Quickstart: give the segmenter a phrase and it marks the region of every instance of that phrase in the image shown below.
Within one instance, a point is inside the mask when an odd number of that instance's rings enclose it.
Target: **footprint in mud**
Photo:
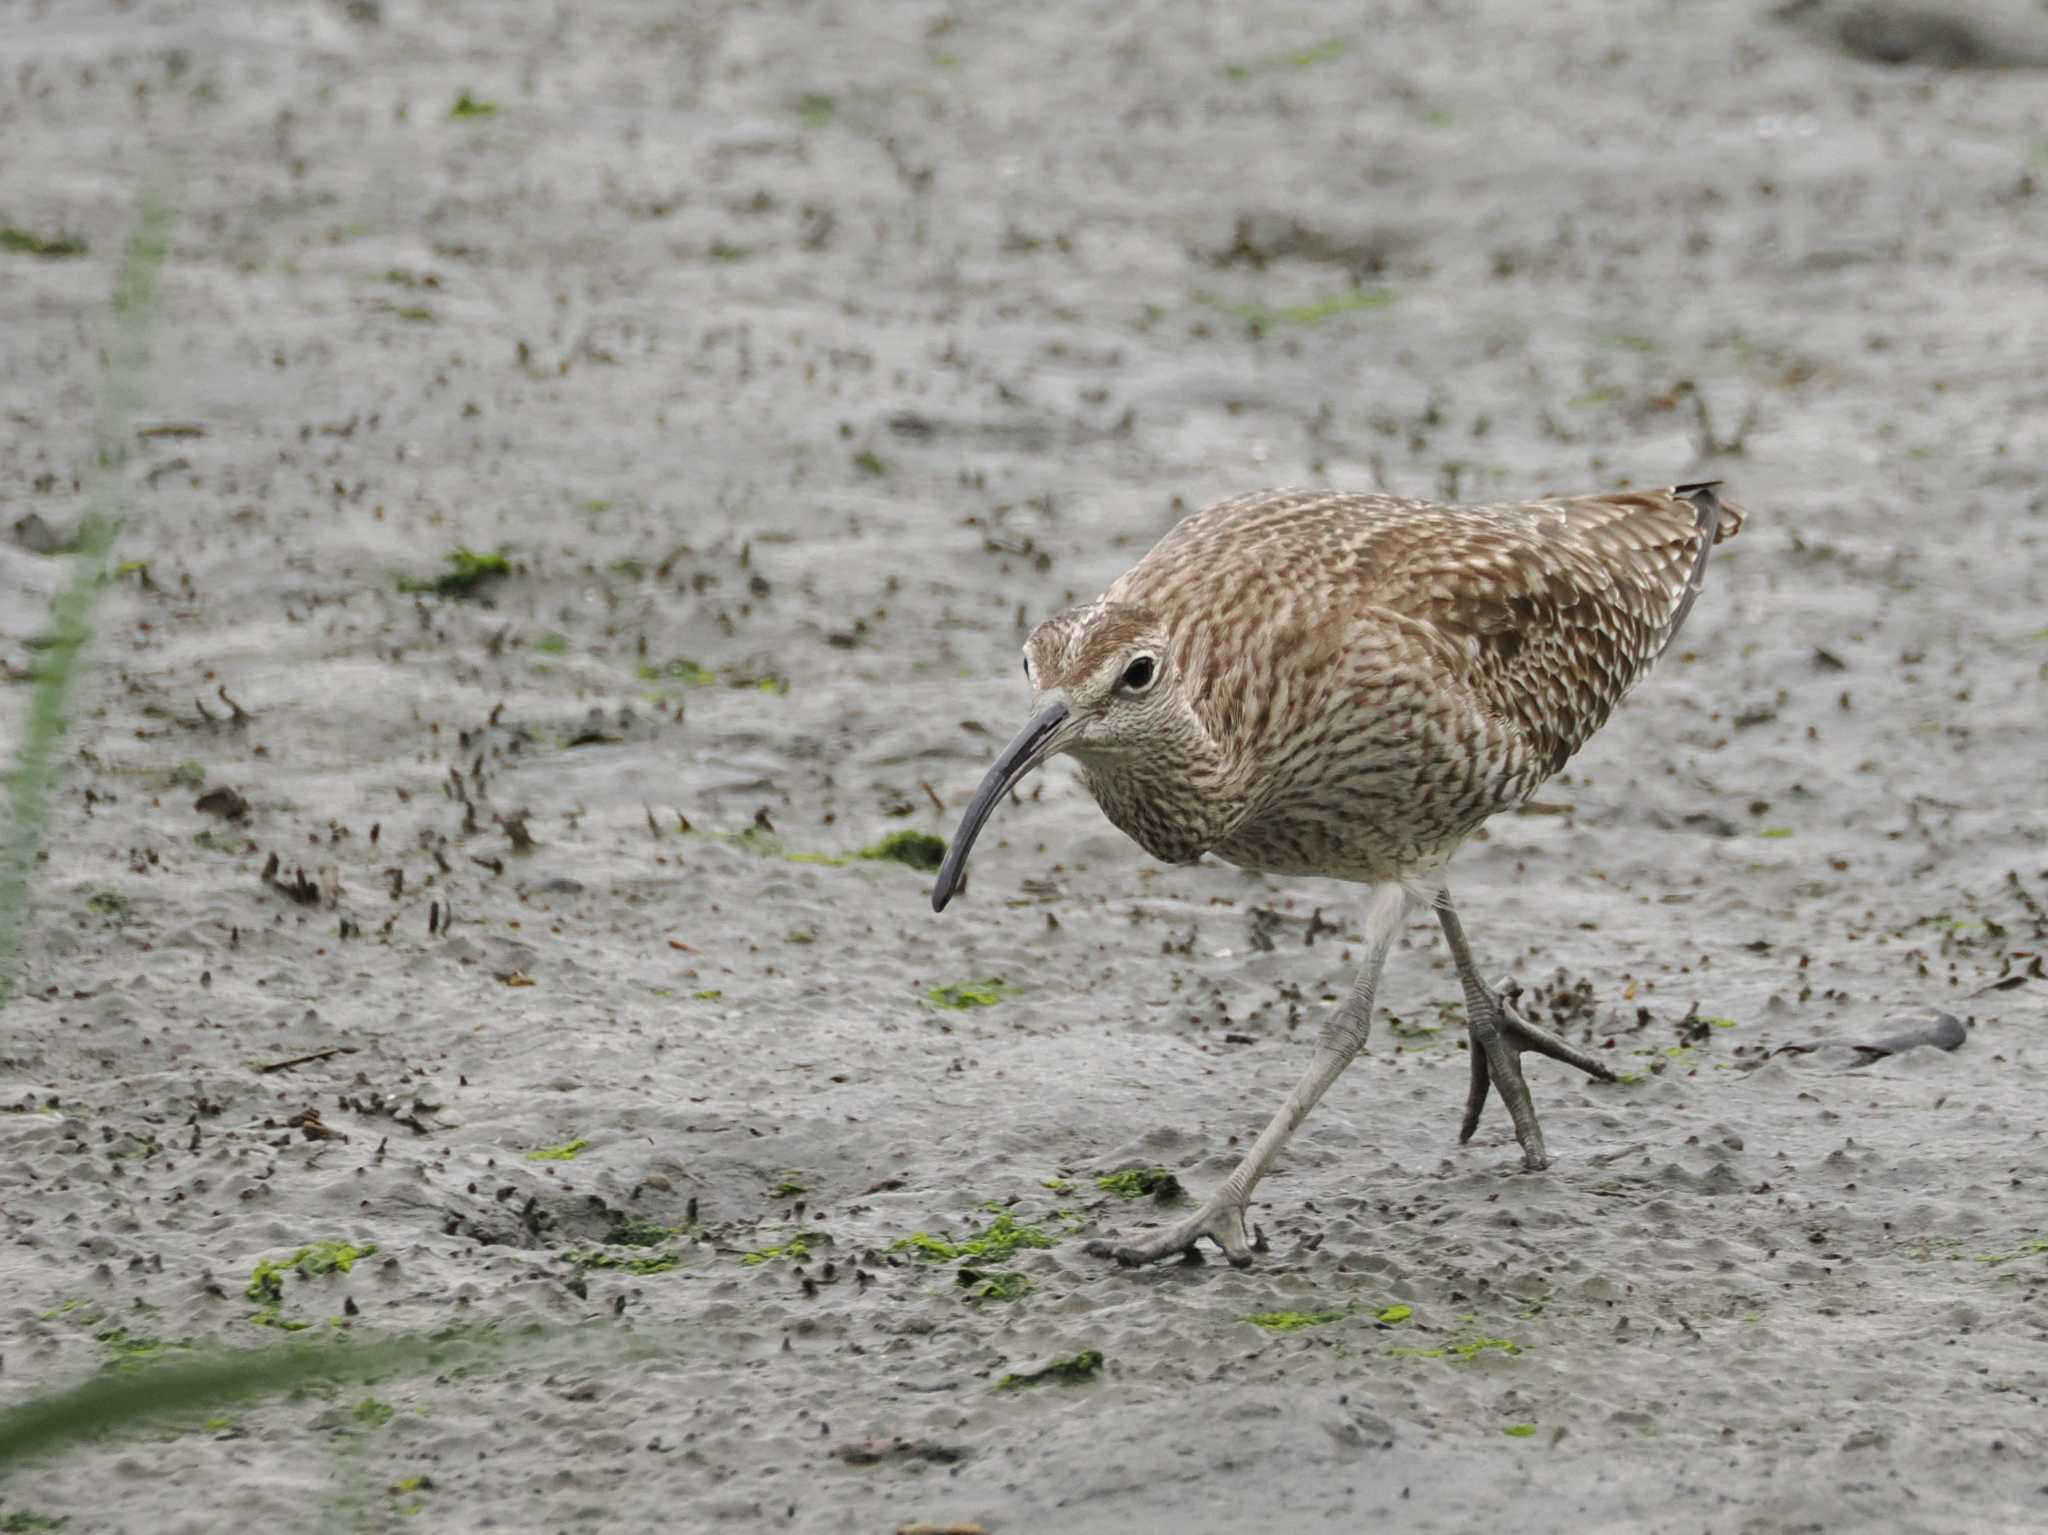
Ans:
[[[1829,0],[1791,0],[1772,11],[1773,18],[1858,60],[1894,67],[1917,66],[1957,70],[2048,68],[2048,36],[2026,37],[1981,13],[1974,16],[1943,7],[1883,3],[1879,0],[1845,4]]]

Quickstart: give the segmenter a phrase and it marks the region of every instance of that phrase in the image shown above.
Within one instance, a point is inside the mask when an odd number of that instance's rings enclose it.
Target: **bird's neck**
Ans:
[[[1077,752],[1085,784],[1109,820],[1159,860],[1177,863],[1194,862],[1228,835],[1243,815],[1246,802],[1225,759],[1206,739],[1176,739],[1149,743],[1142,753]]]

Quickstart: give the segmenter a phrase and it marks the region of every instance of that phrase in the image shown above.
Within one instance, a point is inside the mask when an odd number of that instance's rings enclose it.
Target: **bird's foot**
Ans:
[[[1471,1036],[1471,1083],[1459,1139],[1468,1142],[1479,1124],[1490,1086],[1499,1092],[1512,1115],[1526,1170],[1539,1171],[1550,1164],[1519,1059],[1524,1052],[1533,1051],[1578,1068],[1599,1080],[1616,1081],[1615,1073],[1597,1058],[1527,1021],[1513,1005],[1521,989],[1506,977],[1490,990],[1491,1019],[1483,1019],[1468,1013]]]
[[[1600,1080],[1618,1081],[1616,1073],[1592,1053],[1574,1046],[1528,1021],[1514,1005],[1522,990],[1520,984],[1505,976],[1494,988],[1494,1001],[1502,1029],[1515,1043],[1518,1050],[1532,1050],[1574,1067]]]
[[[1198,1240],[1205,1236],[1214,1241],[1235,1268],[1249,1267],[1254,1252],[1267,1250],[1263,1235],[1254,1228],[1248,1239],[1244,1202],[1220,1192],[1189,1216],[1145,1238],[1120,1243],[1097,1238],[1087,1244],[1086,1251],[1093,1256],[1114,1258],[1121,1266],[1136,1267],[1182,1253],[1191,1261],[1199,1261]]]

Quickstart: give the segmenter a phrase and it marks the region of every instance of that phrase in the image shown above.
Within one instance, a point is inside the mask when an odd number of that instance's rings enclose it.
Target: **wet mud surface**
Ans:
[[[106,296],[140,193],[158,187],[176,218],[121,497],[128,511],[73,709],[18,995],[0,1020],[0,1394],[13,1401],[110,1366],[307,1329],[577,1328],[583,1347],[233,1410],[13,1471],[0,1508],[83,1532],[341,1519],[350,1528],[885,1530],[917,1520],[1047,1529],[1989,1530],[2048,1521],[2048,1181],[2041,1126],[2048,852],[2041,786],[2048,679],[2048,157],[2036,10],[1986,5],[1943,27],[1828,6],[1676,5],[1624,33],[1603,6],[1395,5],[1368,27],[1348,8],[363,4],[24,6],[0,54],[0,667],[0,746],[20,740],[42,625],[91,481]],[[1527,1176],[1497,1104],[1468,1148],[1454,1139],[1467,1070],[1448,955],[1420,913],[1390,959],[1374,1040],[1257,1193],[1262,1261],[1116,1272],[1082,1245],[1162,1219],[1149,1168],[1202,1195],[1265,1121],[1353,970],[1358,890],[1147,861],[1055,764],[990,824],[963,897],[935,917],[926,870],[860,854],[903,832],[942,837],[1028,702],[1016,648],[1039,616],[1101,590],[1188,508],[1269,483],[1484,498],[1718,477],[1749,512],[1672,654],[1527,814],[1495,821],[1452,870],[1480,963],[1524,982],[1531,1016],[1612,1058],[1619,1085],[1531,1063],[1554,1168]],[[1871,1051],[1935,1009],[1964,1025],[1960,1047]]]

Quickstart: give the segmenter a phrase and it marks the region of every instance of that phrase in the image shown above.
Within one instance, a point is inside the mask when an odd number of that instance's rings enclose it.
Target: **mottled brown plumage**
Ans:
[[[1490,1081],[1508,1102],[1530,1167],[1547,1160],[1516,1056],[1531,1047],[1604,1077],[1606,1068],[1528,1025],[1475,971],[1444,886],[1449,856],[1487,817],[1520,804],[1586,742],[1677,633],[1697,595],[1712,545],[1740,530],[1743,515],[1702,486],[1464,507],[1324,491],[1266,491],[1223,502],[1187,518],[1096,601],[1045,620],[1024,647],[1039,711],[987,776],[941,871],[933,904],[949,900],[974,837],[1001,794],[1046,756],[1070,752],[1107,817],[1158,858],[1181,863],[1208,854],[1254,870],[1361,881],[1401,895],[1375,898],[1368,945],[1381,958],[1409,894],[1435,901],[1466,991],[1475,1069],[1464,1134],[1472,1133]],[[1113,1251],[1136,1262],[1210,1234],[1239,1259],[1244,1198],[1278,1146],[1362,1042],[1379,964],[1375,957],[1331,1028],[1310,1074],[1219,1198],[1157,1242]]]
[[[1046,620],[1026,644],[1039,690],[1078,686],[1156,637],[1161,672],[1146,697],[1184,705],[1098,748],[1085,733],[1071,750],[1106,815],[1156,857],[1179,863],[1206,854],[1261,871],[1375,881],[1429,872],[1488,816],[1521,803],[1590,738],[1666,644],[1689,601],[1707,535],[1730,535],[1741,523],[1700,488],[1691,501],[1672,490],[1471,507],[1316,491],[1266,491],[1224,502],[1187,518],[1097,601]]]

